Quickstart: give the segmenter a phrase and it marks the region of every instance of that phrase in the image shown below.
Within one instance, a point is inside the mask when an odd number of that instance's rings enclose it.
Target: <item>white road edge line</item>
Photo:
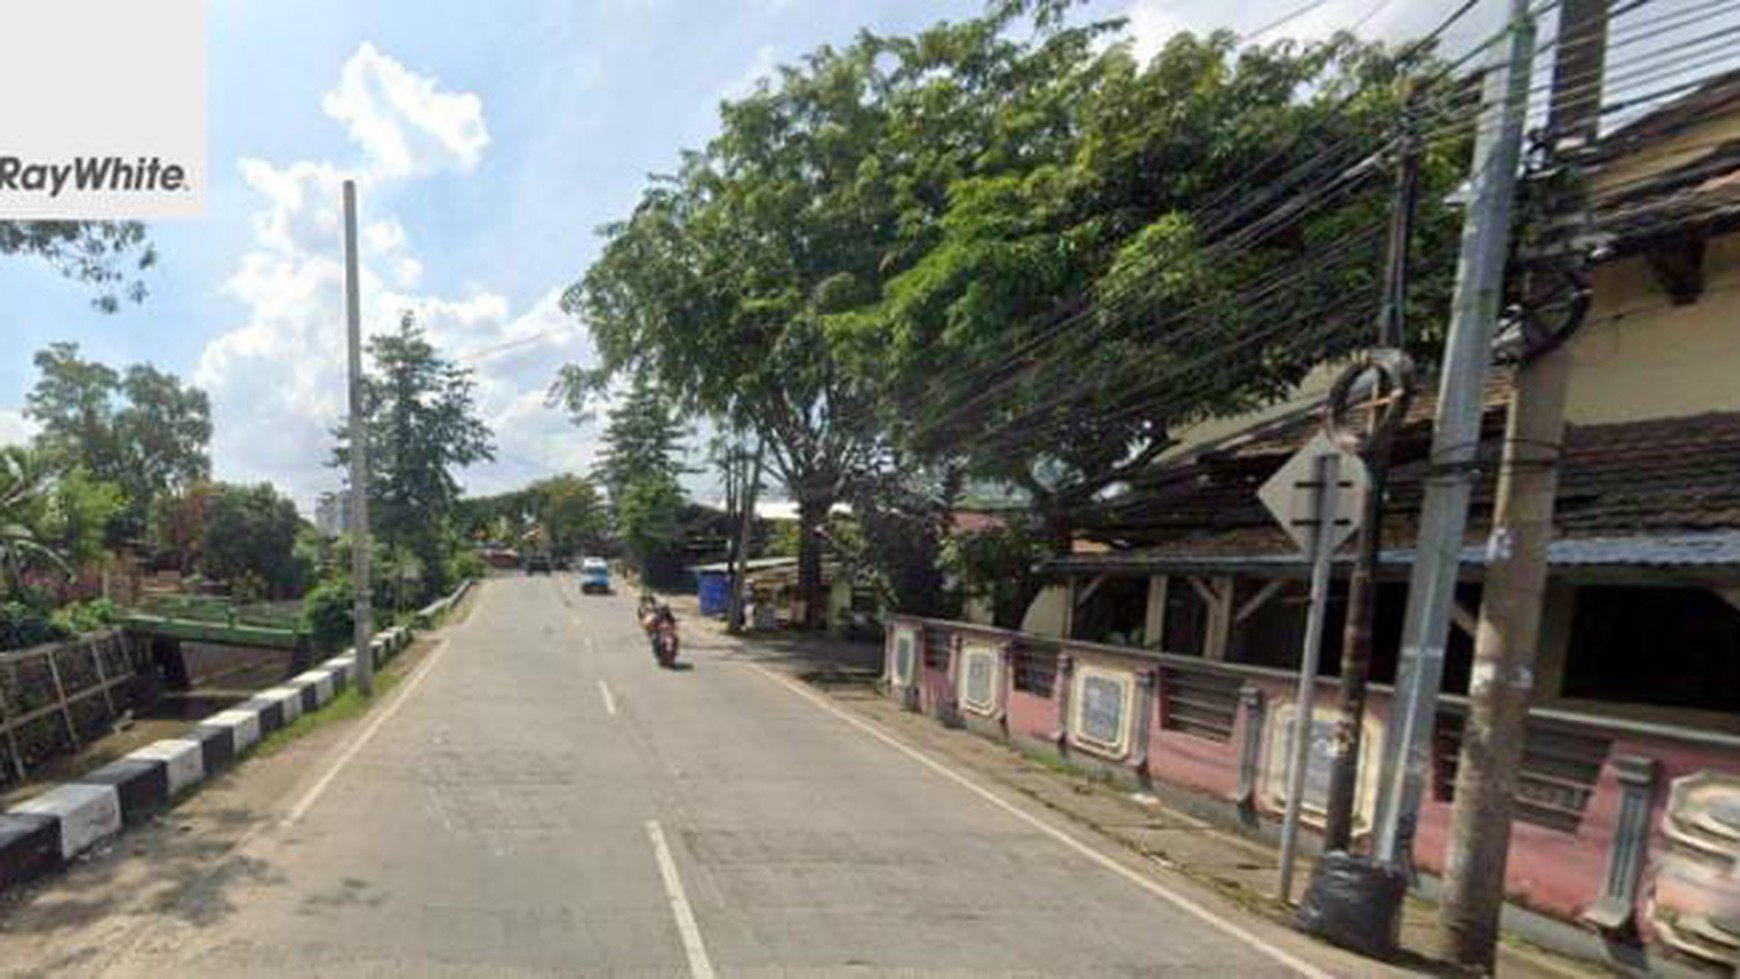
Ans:
[[[426,659],[396,692],[393,699],[368,725],[335,761],[316,783],[309,788],[279,824],[287,827],[300,820],[319,799],[344,767],[367,745],[382,726],[394,716],[428,674],[447,648],[448,638],[442,638]]]
[[[690,973],[693,979],[713,979],[716,975],[705,948],[698,925],[694,917],[660,824],[655,820],[648,820],[645,825],[652,844],[666,891],[682,940],[687,957]]]
[[[617,709],[615,700],[610,689],[605,681],[601,677],[597,683],[607,713],[614,717],[617,713]]]
[[[976,782],[843,710],[783,674],[754,663],[744,663],[751,668],[861,731],[873,737],[964,788],[1106,869],[1120,876],[1184,912],[1227,933],[1310,979],[1333,979],[1330,974],[1258,936],[1249,930],[1185,896],[1138,873],[1087,844],[1028,813]]]

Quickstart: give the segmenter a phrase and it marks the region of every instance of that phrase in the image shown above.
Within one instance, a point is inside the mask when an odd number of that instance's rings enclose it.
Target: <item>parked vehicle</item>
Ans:
[[[525,557],[525,567],[527,575],[538,574],[551,574],[553,565],[549,554],[535,553]]]
[[[604,559],[596,557],[587,557],[582,559],[579,574],[581,593],[609,594],[611,590],[610,574],[608,564]]]

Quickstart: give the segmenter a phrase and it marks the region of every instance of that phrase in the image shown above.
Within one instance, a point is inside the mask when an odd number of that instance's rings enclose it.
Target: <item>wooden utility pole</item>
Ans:
[[[353,610],[353,641],[357,687],[362,697],[373,695],[372,625],[370,562],[371,540],[369,532],[367,490],[368,486],[366,412],[364,403],[360,315],[360,288],[357,246],[356,188],[353,181],[346,180],[343,184],[346,307],[348,350],[348,387],[349,475],[351,499],[350,528],[352,556]]]
[[[1563,432],[1569,353],[1554,343],[1533,357],[1525,349],[1509,409],[1470,684],[1470,701],[1458,766],[1439,920],[1444,954],[1457,963],[1484,968],[1494,964],[1515,794],[1524,753],[1550,547]],[[1549,125],[1555,148],[1589,144],[1597,133],[1607,31],[1607,0],[1566,0],[1562,6]]]
[[[1370,423],[1361,453],[1370,479],[1357,539],[1355,564],[1349,579],[1347,608],[1342,641],[1341,674],[1333,758],[1326,799],[1325,852],[1350,849],[1371,660],[1376,598],[1375,578],[1381,544],[1393,428],[1379,423],[1385,412],[1377,402],[1379,377],[1375,376]],[[1417,193],[1418,145],[1411,133],[1404,133],[1397,163],[1397,177],[1387,246],[1384,300],[1378,323],[1376,346],[1379,351],[1398,350],[1404,341],[1408,259]],[[1400,383],[1388,396],[1403,399],[1402,414],[1412,392]]]

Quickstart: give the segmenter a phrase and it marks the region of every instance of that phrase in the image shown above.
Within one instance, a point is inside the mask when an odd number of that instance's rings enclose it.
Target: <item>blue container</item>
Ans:
[[[718,616],[726,614],[728,609],[729,591],[729,576],[722,572],[703,572],[698,574],[697,589],[699,612],[705,616]]]

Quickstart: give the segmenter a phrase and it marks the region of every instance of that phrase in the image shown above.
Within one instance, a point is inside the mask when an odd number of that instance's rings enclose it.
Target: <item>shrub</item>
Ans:
[[[99,597],[83,602],[74,602],[56,610],[52,616],[52,624],[60,631],[66,634],[77,635],[102,629],[112,623],[114,616],[113,604],[106,598]]]
[[[58,628],[50,616],[38,604],[17,600],[0,601],[0,650],[22,649],[65,638],[66,632]]]
[[[303,599],[303,620],[317,649],[330,650],[339,648],[352,640],[354,632],[353,604],[354,594],[348,578],[331,578],[311,589]]]

